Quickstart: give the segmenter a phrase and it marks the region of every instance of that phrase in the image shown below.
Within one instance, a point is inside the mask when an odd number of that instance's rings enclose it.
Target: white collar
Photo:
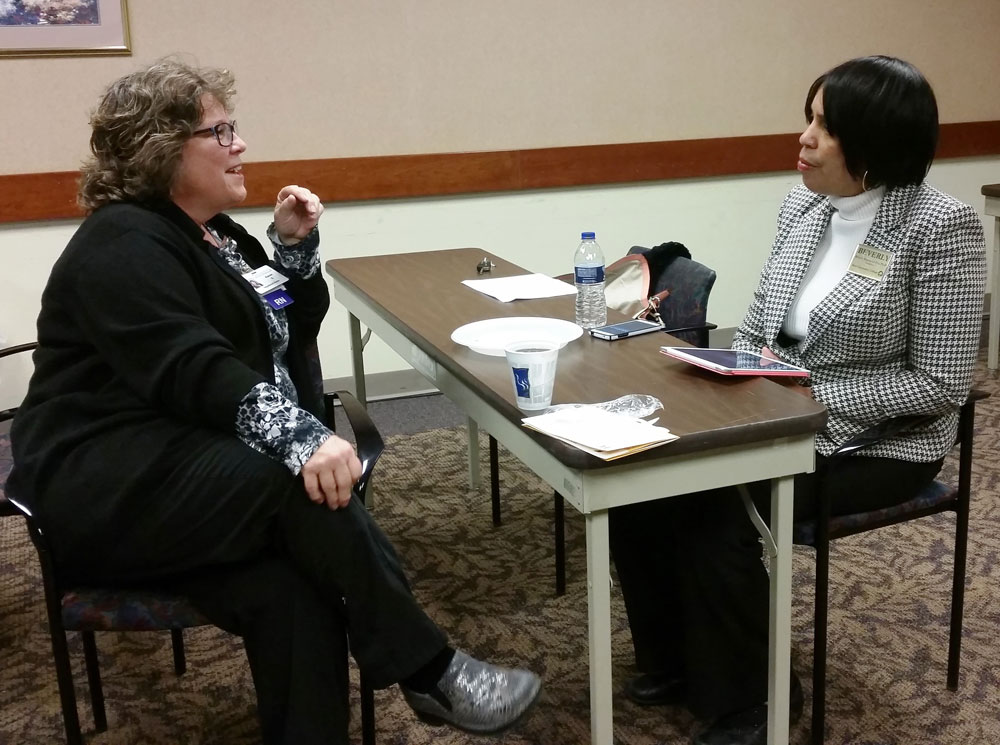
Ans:
[[[885,186],[881,186],[853,196],[830,196],[829,200],[831,204],[838,212],[840,219],[847,221],[872,221],[876,214],[886,192]]]

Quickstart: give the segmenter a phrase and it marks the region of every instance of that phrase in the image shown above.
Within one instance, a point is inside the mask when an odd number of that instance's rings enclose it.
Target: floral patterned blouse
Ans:
[[[289,337],[288,321],[284,309],[273,309],[262,296],[257,295],[269,332],[274,362],[275,385],[262,381],[249,391],[238,406],[235,423],[237,435],[246,445],[282,463],[297,475],[318,447],[334,434],[312,414],[298,406],[298,397],[287,367],[286,359]],[[304,279],[312,278],[320,267],[318,230],[314,228],[299,244],[287,245],[281,243],[272,224],[266,232],[274,248],[275,261],[284,273],[290,273]],[[230,267],[242,275],[252,270],[240,254],[235,241],[208,228],[218,245],[218,251]]]

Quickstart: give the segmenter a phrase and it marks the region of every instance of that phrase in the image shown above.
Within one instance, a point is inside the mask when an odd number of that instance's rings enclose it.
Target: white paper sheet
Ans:
[[[677,439],[668,429],[650,423],[641,419],[610,413],[594,407],[580,407],[561,410],[522,419],[523,425],[554,437],[605,459],[611,459],[637,452]]]
[[[576,294],[575,286],[544,274],[537,273],[509,277],[474,280],[463,280],[463,284],[475,290],[504,302],[509,302],[519,299],[534,299]]]

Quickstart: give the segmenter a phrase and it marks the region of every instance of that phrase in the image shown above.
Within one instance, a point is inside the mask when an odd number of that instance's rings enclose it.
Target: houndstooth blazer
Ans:
[[[827,428],[817,435],[816,450],[826,456],[852,436],[885,418],[911,414],[940,414],[930,425],[864,450],[864,455],[925,462],[942,458],[955,443],[959,410],[969,391],[980,338],[986,274],[985,244],[981,221],[972,208],[924,183],[886,191],[865,243],[892,254],[891,263],[880,282],[848,272],[811,313],[806,339],[786,346],[777,341],[783,322],[834,210],[828,199],[799,185],[788,194],[779,212],[776,238],[752,302],[733,340],[734,349],[759,352],[766,345],[781,359],[809,369],[813,396],[829,409]]]

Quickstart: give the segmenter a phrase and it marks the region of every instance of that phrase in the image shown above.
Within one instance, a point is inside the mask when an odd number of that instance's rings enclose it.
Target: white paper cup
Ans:
[[[526,340],[512,343],[505,346],[505,354],[511,373],[511,378],[518,407],[523,410],[539,410],[551,405],[558,354],[561,343],[545,340]]]

